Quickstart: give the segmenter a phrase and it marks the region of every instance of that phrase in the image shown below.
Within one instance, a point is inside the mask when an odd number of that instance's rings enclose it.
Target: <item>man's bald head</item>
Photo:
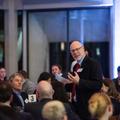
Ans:
[[[70,50],[74,47],[80,47],[84,45],[80,42],[76,40],[77,41],[73,41],[70,46]]]
[[[50,83],[44,80],[43,80],[41,81],[40,81],[37,87],[36,92],[38,96],[38,98],[39,100],[45,98],[51,98],[52,99],[54,91]]]

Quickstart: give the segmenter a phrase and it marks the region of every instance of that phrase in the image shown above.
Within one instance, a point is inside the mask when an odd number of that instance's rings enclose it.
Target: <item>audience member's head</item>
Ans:
[[[12,89],[9,83],[4,81],[2,83],[1,81],[0,88],[0,104],[2,104],[6,103],[10,104],[10,102],[12,95]]]
[[[53,97],[54,91],[50,83],[44,80],[42,81],[40,81],[37,86],[36,91],[36,95],[38,100],[45,99],[43,98],[48,98],[52,99]]]
[[[63,102],[57,101],[51,101],[47,103],[44,105],[42,112],[42,115],[45,120],[67,120],[67,117],[65,109],[63,104],[61,103]]]
[[[62,67],[58,64],[54,64],[53,66],[52,64],[51,71],[53,75],[60,74],[62,71]]]
[[[28,73],[24,70],[21,70],[17,73],[20,73],[23,77],[25,79],[29,78],[28,77]]]
[[[117,90],[115,85],[113,81],[108,78],[104,78],[103,81],[103,86],[101,90],[106,93],[110,96],[116,99],[119,99],[120,99],[120,98],[119,98],[120,94]]]
[[[24,81],[23,76],[19,73],[16,73],[12,74],[9,78],[9,82],[11,85],[13,89],[13,90],[17,91],[21,91],[22,89],[22,88]]]
[[[47,81],[51,83],[52,77],[52,75],[50,73],[46,72],[42,72],[38,78],[37,83],[38,83],[43,80]]]
[[[89,100],[89,106],[88,107],[92,117],[99,120],[102,118],[102,119],[105,118],[103,119],[108,120],[111,115],[112,115],[113,111],[113,109],[111,101],[108,95],[102,92],[97,93],[93,94]]]
[[[0,81],[4,81],[6,78],[6,69],[4,67],[0,67]]]
[[[101,89],[102,92],[108,93],[109,89],[110,91],[110,87],[112,84],[112,80],[108,79],[110,78],[105,78],[104,76],[102,83],[103,81],[103,85]]]

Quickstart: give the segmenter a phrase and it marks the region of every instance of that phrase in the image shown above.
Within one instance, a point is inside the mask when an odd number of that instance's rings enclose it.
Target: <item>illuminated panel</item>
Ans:
[[[114,54],[113,61],[113,70],[114,74],[113,72],[115,78],[116,76],[117,78],[117,67],[120,66],[120,9],[119,11],[120,5],[120,1],[118,1],[120,0],[116,1],[115,6],[115,35],[114,39],[113,43],[114,41],[113,52],[113,56]]]

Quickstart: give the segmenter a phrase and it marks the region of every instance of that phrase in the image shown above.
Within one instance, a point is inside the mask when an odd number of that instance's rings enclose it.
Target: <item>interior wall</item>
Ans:
[[[49,53],[48,40],[46,35],[43,30],[42,25],[38,20],[37,18],[36,20],[36,16],[33,15],[35,14],[30,14],[29,25],[29,69],[30,79],[36,82],[40,73],[44,71],[48,71],[49,65]],[[38,36],[40,37],[35,37]]]
[[[3,0],[0,0],[0,8],[3,4]]]

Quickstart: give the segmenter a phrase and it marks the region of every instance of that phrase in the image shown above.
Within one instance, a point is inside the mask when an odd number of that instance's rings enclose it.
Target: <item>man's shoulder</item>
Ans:
[[[82,64],[87,64],[93,66],[101,66],[98,60],[95,59],[90,57],[85,57],[85,58]]]
[[[25,104],[25,108],[28,107],[33,107],[40,106],[41,103],[39,102],[33,102]]]
[[[99,62],[95,59],[91,57],[87,56],[86,56],[84,60],[86,61],[98,63]]]
[[[42,101],[30,103],[25,104],[24,111],[27,112],[34,113],[32,112],[36,113],[40,112],[45,104],[51,100],[42,100]]]
[[[22,112],[18,112],[13,109],[13,108],[6,106],[0,106],[0,113],[1,111],[3,115],[4,114],[7,118],[14,120],[33,120],[31,114],[26,113]]]
[[[33,120],[33,118],[31,114],[26,112],[19,112],[18,115],[20,116],[21,120]]]
[[[46,99],[43,99],[40,101],[29,103],[25,104],[25,108],[28,107],[39,107],[48,102],[52,100],[50,99],[44,98]]]
[[[34,103],[29,103],[25,104],[24,111],[27,112],[37,111],[41,109],[41,103],[39,102],[32,102]]]

